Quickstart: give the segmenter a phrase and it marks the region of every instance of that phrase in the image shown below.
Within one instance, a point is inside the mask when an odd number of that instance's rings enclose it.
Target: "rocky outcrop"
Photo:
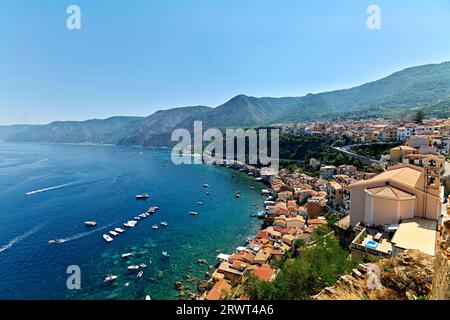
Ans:
[[[383,300],[446,299],[446,294],[448,294],[450,270],[449,266],[449,262],[440,251],[436,257],[428,255],[416,250],[408,250],[391,259],[386,259],[374,264],[361,264],[349,275],[345,275],[340,278],[333,287],[326,288],[317,295],[311,298],[318,300]]]

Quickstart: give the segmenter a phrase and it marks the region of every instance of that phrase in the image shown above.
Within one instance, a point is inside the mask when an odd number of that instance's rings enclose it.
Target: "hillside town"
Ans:
[[[317,168],[319,175],[314,177],[296,170],[281,169],[277,173],[236,162],[228,163],[227,167],[244,172],[269,186],[262,191],[265,209],[257,213],[262,222],[262,229],[253,237],[249,238],[245,246],[238,246],[234,252],[218,254],[218,267],[202,285],[200,299],[210,300],[231,299],[248,299],[240,288],[247,278],[255,277],[262,281],[271,282],[278,276],[277,261],[301,247],[314,245],[314,233],[323,226],[329,226],[332,231],[326,236],[335,237],[343,249],[348,250],[349,258],[360,264],[383,259],[388,259],[413,250],[432,257],[440,255],[450,259],[450,218],[447,204],[449,191],[450,167],[448,160],[450,152],[450,119],[423,120],[421,124],[397,120],[372,119],[294,124],[278,126],[284,132],[316,135],[347,136],[354,145],[396,142],[397,146],[391,148],[377,160],[381,173],[359,171],[356,166],[349,164],[336,166],[325,163],[320,159],[310,159],[310,166]],[[353,153],[349,147],[341,152]],[[355,268],[353,273],[360,274]]]

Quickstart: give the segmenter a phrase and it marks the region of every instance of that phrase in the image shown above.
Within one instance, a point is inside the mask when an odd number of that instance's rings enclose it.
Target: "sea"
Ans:
[[[263,208],[263,199],[260,192],[263,186],[251,177],[226,168],[209,165],[175,165],[171,160],[170,149],[88,145],[0,143],[0,299],[68,299],[83,300],[99,299],[142,300],[149,296],[154,300],[179,299],[180,293],[174,286],[178,280],[185,286],[184,297],[196,292],[197,284],[215,269],[218,253],[231,253],[260,229],[260,220],[250,216]],[[122,224],[146,211],[150,206],[159,206],[157,213],[138,222],[135,228],[126,228]],[[118,226],[127,230],[107,243],[101,236]],[[127,265],[146,264],[142,277],[137,277],[137,270],[128,270]],[[116,281],[103,283],[108,274],[118,275]],[[140,201],[134,196],[147,193],[150,199]],[[97,227],[86,227],[84,221],[95,220]],[[64,239],[62,244],[48,244],[51,239]],[[133,253],[129,259],[121,259],[122,253]],[[167,259],[162,256],[163,250],[171,256]],[[190,211],[198,212],[197,216],[188,215]],[[160,221],[166,221],[169,226],[162,226]],[[199,263],[199,259],[205,259],[207,263]],[[235,196],[239,190],[240,198]]]

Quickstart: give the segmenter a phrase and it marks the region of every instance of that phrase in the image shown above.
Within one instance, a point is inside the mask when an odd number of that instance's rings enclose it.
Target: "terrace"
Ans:
[[[363,259],[369,254],[373,256],[389,257],[392,255],[393,247],[388,234],[384,232],[377,229],[371,228],[363,228],[359,234],[355,238],[352,242],[349,247],[353,254],[360,255]]]

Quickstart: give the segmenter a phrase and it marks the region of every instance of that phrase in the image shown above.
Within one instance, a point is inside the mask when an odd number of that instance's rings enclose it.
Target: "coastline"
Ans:
[[[262,186],[272,186],[270,182],[261,178],[260,169],[243,163],[239,163],[238,161],[234,161],[233,164],[207,164],[205,165],[219,166],[243,176],[249,176],[249,172],[251,172],[254,179],[259,178],[262,180],[256,181]],[[218,257],[224,253],[220,253],[216,258],[216,262],[214,268],[211,272],[207,272],[204,279],[199,281],[196,292],[188,298],[190,300],[205,300],[206,295],[212,288],[216,281],[213,276],[217,271],[220,264],[220,260]],[[256,234],[247,237],[247,243],[237,243],[235,248],[239,248],[240,246],[245,245],[249,242],[248,240],[256,238]],[[263,219],[259,227],[259,232],[263,229],[265,224]],[[204,262],[199,260],[198,263],[202,263]],[[254,169],[258,172],[255,174]],[[264,199],[262,204],[264,207]],[[180,300],[184,300],[182,297]]]

